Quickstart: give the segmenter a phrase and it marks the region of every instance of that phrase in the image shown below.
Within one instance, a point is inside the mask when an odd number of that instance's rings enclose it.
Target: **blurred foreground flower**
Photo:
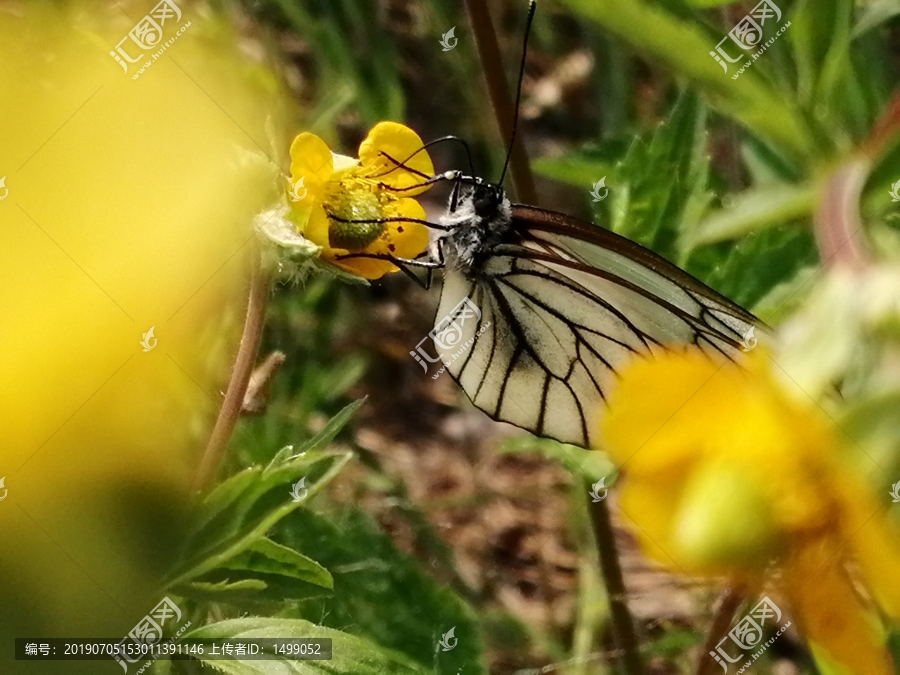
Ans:
[[[767,580],[791,603],[798,628],[810,642],[820,664],[829,664],[829,672],[880,674],[893,673],[875,608],[858,593],[856,575],[882,610],[892,617],[900,616],[900,540],[857,471],[840,456],[839,444],[823,414],[815,408],[798,404],[772,376],[765,353],[753,353],[746,371],[730,364],[721,367],[695,351],[635,362],[624,371],[621,382],[611,397],[602,431],[614,460],[624,468],[626,478],[620,501],[622,509],[639,526],[636,533],[645,551],[665,566],[690,575],[724,576],[750,594],[761,592]]]
[[[829,396],[834,383],[841,382],[841,395],[845,400],[877,391],[895,390],[900,376],[899,354],[900,332],[900,270],[896,265],[880,264],[857,270],[838,266],[829,271],[822,282],[816,285],[803,307],[782,326],[778,361],[790,364],[789,374],[804,390],[816,398]]]
[[[55,3],[5,2],[0,10],[0,87],[5,101],[0,148],[8,195],[0,204],[0,303],[4,320],[0,336],[0,386],[4,409],[0,426],[0,471],[9,494],[0,506],[0,673],[121,673],[114,663],[72,662],[58,669],[13,660],[12,638],[24,636],[123,636],[162,599],[159,583],[180,555],[192,501],[190,486],[239,343],[251,263],[254,214],[279,197],[286,142],[299,114],[266,59],[264,46],[233,27],[227,14],[179,1],[182,22],[167,21],[165,38],[191,23],[167,53],[138,78],[128,77],[110,54],[150,6],[84,1]]]
[[[376,279],[399,269],[388,261],[369,258],[338,259],[342,256],[355,253],[413,258],[424,251],[428,243],[428,229],[418,221],[426,219],[424,209],[413,197],[429,188],[421,184],[433,175],[433,165],[418,135],[409,128],[395,122],[382,122],[374,126],[360,146],[358,159],[332,153],[322,139],[308,132],[298,134],[291,146],[291,180],[288,196],[292,204],[288,217],[302,237],[317,247],[320,257],[348,273],[367,279]],[[283,233],[279,239],[291,238]]]

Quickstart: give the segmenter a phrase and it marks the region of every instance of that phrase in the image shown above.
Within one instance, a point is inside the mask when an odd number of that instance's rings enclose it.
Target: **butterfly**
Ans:
[[[714,359],[737,360],[746,336],[763,325],[751,314],[655,253],[617,234],[562,213],[510,201],[501,185],[473,175],[452,171],[433,177],[422,176],[429,182],[453,181],[447,212],[432,227],[438,231],[425,261],[392,260],[415,279],[402,262],[430,269],[442,269],[442,289],[432,337],[439,359],[475,405],[494,419],[511,423],[538,435],[585,447],[599,447],[599,421],[621,365],[632,358],[651,355],[679,345],[694,345]],[[401,167],[406,162],[388,158]],[[528,26],[535,10],[532,2]],[[446,137],[433,143],[460,138]]]
[[[512,204],[500,185],[465,176],[464,186],[439,222],[445,229],[432,247],[442,272],[441,294],[433,338],[439,358],[473,403],[494,419],[508,422],[537,434],[584,447],[599,447],[599,419],[618,370],[630,357],[650,355],[677,345],[695,345],[714,359],[738,359],[746,335],[761,323],[751,314],[653,252],[621,236],[564,214],[522,204]]]

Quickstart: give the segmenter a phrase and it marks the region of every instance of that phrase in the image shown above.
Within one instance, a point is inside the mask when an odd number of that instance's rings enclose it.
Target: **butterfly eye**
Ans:
[[[490,193],[485,192],[475,198],[474,203],[475,212],[478,217],[485,218],[491,218],[496,212],[496,208],[497,202],[494,196]]]
[[[483,218],[488,216],[490,212],[490,200],[483,198],[478,198],[474,203],[475,212],[477,216]]]

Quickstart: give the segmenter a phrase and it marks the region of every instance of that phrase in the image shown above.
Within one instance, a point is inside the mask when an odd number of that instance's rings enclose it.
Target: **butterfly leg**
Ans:
[[[451,194],[449,206],[449,212],[454,213],[458,206],[460,192],[462,184],[461,175],[457,174]]]
[[[440,268],[445,268],[445,263],[442,245],[442,240],[439,239],[434,247],[438,258],[437,262],[431,261],[427,268],[425,284],[424,286],[425,290],[429,290],[432,286],[434,274],[434,270]],[[422,256],[429,255],[427,251],[417,256],[417,259]]]
[[[419,285],[426,290],[430,288],[433,270],[441,265],[435,262],[422,260],[401,258],[386,254],[362,253],[356,253],[340,256],[336,256],[335,260],[343,260],[359,258],[382,260],[389,262],[395,265],[406,275],[412,279]],[[428,275],[426,281],[422,280],[409,269],[409,267],[416,267],[428,269]]]
[[[331,213],[326,211],[328,218],[337,222],[350,223],[376,223],[399,222],[408,222],[421,224],[432,229],[446,231],[448,228],[426,220],[400,216],[374,219],[349,219],[341,218]]]

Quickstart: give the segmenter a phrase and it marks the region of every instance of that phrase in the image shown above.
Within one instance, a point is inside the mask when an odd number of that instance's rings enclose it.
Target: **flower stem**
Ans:
[[[486,0],[465,0],[470,22],[475,38],[480,62],[486,81],[495,116],[502,137],[506,143],[512,137],[514,120],[516,116],[515,105],[510,95],[503,69],[503,63],[496,33],[491,19]],[[530,204],[537,204],[534,178],[530,168],[528,156],[520,141],[516,140],[513,145],[510,161],[510,172],[518,201]]]
[[[734,616],[745,598],[743,592],[738,587],[729,587],[722,594],[718,600],[717,606],[710,629],[697,665],[696,675],[717,675],[721,666],[709,655],[714,652],[732,624]]]
[[[863,189],[872,169],[872,163],[868,156],[861,154],[837,169],[828,179],[824,186],[822,199],[814,215],[814,232],[822,263],[831,266],[840,265],[856,271],[864,270],[872,261],[864,240],[863,225],[860,213],[860,202]]]
[[[257,260],[252,271],[247,313],[237,357],[221,408],[211,436],[202,458],[193,486],[195,491],[205,490],[212,484],[239,416],[257,356],[266,314],[266,308],[270,283],[270,276],[261,270]]]
[[[873,126],[863,144],[863,151],[872,158],[873,162],[877,162],[881,158],[894,149],[900,140],[900,91],[895,91],[880,117]]]
[[[628,675],[639,675],[643,674],[633,619],[626,601],[626,593],[610,514],[606,500],[595,502],[588,497],[588,507],[595,540],[599,556],[601,571],[609,601],[611,617],[616,644],[621,653],[621,662],[624,672]]]
[[[814,231],[823,264],[839,264],[857,271],[864,269],[872,264],[872,256],[865,244],[862,216],[860,212],[863,191],[877,160],[895,148],[900,140],[900,91],[892,96],[885,110],[872,128],[862,147],[862,151],[834,171],[823,186],[821,202],[814,215]]]

